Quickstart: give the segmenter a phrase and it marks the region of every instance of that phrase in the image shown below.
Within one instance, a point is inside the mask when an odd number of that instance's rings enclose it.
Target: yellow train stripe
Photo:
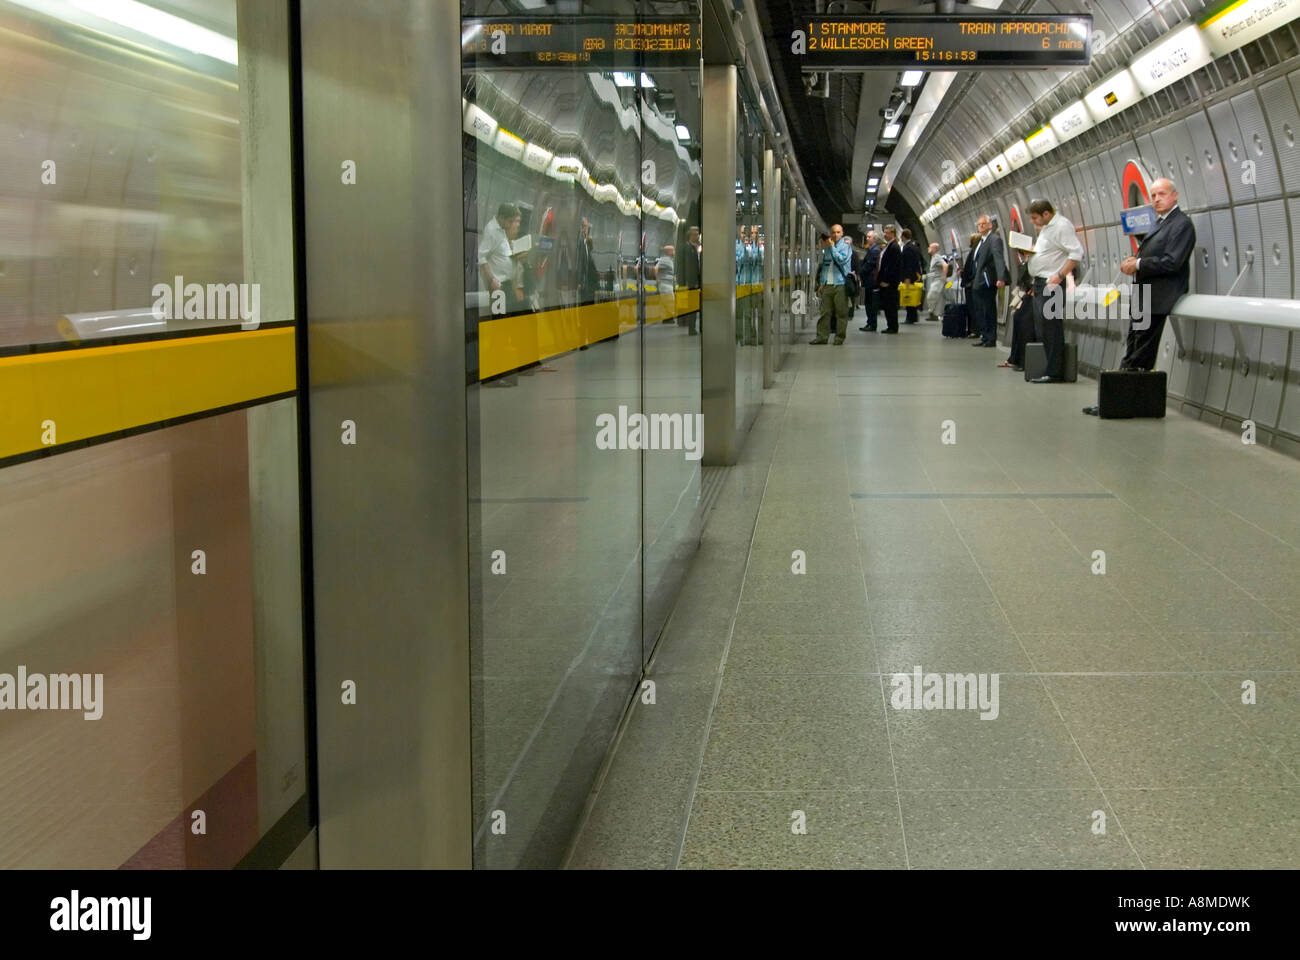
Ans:
[[[296,383],[294,327],[278,328],[22,355],[0,358],[0,460],[37,451],[295,391]]]
[[[486,379],[578,348],[635,329],[637,325],[637,298],[629,297],[585,305],[482,321],[478,325],[480,379]],[[657,293],[646,295],[646,324],[665,322],[699,309],[700,290],[674,290],[673,304],[667,308]]]

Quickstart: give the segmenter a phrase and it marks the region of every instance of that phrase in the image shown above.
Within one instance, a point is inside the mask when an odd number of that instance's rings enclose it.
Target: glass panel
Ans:
[[[295,386],[286,13],[274,4],[256,4],[247,23],[234,0],[197,0],[167,7],[192,28],[180,47],[173,21],[134,18],[129,28],[93,4],[0,1],[0,57],[7,77],[0,119],[0,607],[0,792],[6,798],[0,868],[217,867],[269,863],[259,841],[280,822],[291,848],[308,832],[296,418]],[[253,205],[267,220],[255,233],[243,225]],[[250,151],[248,129],[272,130]]]
[[[635,423],[645,412],[681,415],[681,444],[700,411],[700,338],[675,319],[687,315],[699,274],[685,257],[699,213],[698,7],[678,3],[672,21],[690,24],[685,46],[675,56],[627,51],[612,38],[632,36],[655,16],[637,16],[642,4],[613,0],[598,5],[599,16],[504,15],[500,2],[464,0],[462,28],[467,344],[478,379],[468,387],[470,426],[475,865],[494,868],[557,866],[675,591],[684,555],[698,537],[699,462],[682,450],[642,450],[651,437]]]
[[[701,195],[700,158],[700,70],[696,67],[654,70],[654,89],[642,91],[643,172],[651,172],[655,181],[642,187],[663,210],[645,218],[648,269],[655,292],[647,295],[646,323],[643,329],[643,404],[661,447],[644,453],[645,592],[644,655],[647,661],[677,595],[699,541],[701,458],[702,454],[701,351],[698,331]]]

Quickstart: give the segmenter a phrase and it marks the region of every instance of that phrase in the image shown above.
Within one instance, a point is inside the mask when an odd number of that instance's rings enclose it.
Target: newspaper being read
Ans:
[[[1011,230],[1008,234],[1008,245],[1013,249],[1022,251],[1032,253],[1034,249],[1034,241],[1027,235]]]

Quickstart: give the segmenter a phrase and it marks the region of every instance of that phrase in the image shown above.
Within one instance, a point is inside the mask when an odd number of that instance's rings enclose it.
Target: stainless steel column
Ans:
[[[301,5],[306,242],[321,864],[323,868],[471,867],[471,809],[466,388],[459,4],[438,0],[312,0]]]
[[[777,348],[773,341],[773,321],[775,306],[772,294],[773,283],[772,256],[777,235],[775,231],[778,219],[777,212],[779,204],[775,190],[776,182],[772,149],[765,149],[763,155],[762,211],[765,237],[763,272],[763,305],[758,322],[762,325],[763,361],[763,388],[769,388],[774,382],[775,359]]]
[[[788,233],[787,248],[790,252],[791,275],[788,279],[790,283],[790,296],[786,298],[787,307],[785,321],[783,325],[785,332],[785,342],[788,348],[794,344],[794,329],[793,298],[796,288],[797,281],[794,269],[794,259],[796,255],[797,199],[792,195],[788,202]]]
[[[704,431],[703,465],[728,465],[736,462],[738,452],[736,394],[735,284],[737,271],[732,253],[736,236],[736,203],[734,186],[737,162],[737,68],[733,65],[705,65],[702,69],[702,236],[703,242],[701,279],[702,401]]]

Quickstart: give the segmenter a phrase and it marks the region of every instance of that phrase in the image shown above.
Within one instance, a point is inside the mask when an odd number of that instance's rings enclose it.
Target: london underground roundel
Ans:
[[[1121,185],[1122,206],[1126,209],[1151,203],[1150,197],[1144,174],[1139,163],[1133,160],[1129,160],[1124,167]],[[1138,245],[1136,237],[1129,236],[1134,257],[1137,253]]]

